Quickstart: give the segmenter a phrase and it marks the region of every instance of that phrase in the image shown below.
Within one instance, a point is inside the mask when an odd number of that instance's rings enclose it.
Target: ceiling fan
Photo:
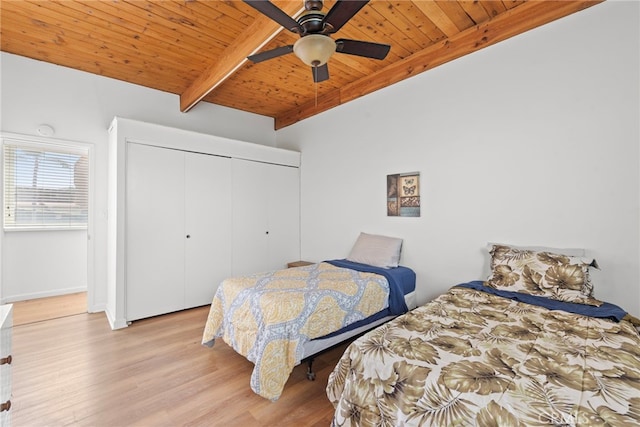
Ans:
[[[296,21],[268,0],[242,0],[246,3],[291,32],[299,34],[301,38],[292,45],[283,46],[246,57],[253,62],[257,63],[293,52],[297,56],[306,64],[312,67],[312,71],[314,82],[322,82],[329,78],[327,62],[334,52],[348,54],[381,60],[385,58],[390,49],[389,45],[357,40],[343,39],[333,40],[329,35],[338,31],[370,1],[368,0],[338,0],[326,14],[321,11],[323,4],[323,0],[304,0],[305,11]]]

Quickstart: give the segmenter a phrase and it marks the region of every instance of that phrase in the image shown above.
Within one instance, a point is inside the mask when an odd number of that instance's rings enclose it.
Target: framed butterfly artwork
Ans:
[[[416,217],[420,217],[420,195],[419,172],[414,172],[410,173],[404,173],[387,175],[387,216]]]

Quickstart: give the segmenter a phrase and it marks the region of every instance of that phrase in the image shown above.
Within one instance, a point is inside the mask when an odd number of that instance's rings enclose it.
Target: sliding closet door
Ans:
[[[269,176],[268,199],[267,204],[269,236],[267,253],[270,265],[280,268],[284,268],[288,262],[300,260],[300,190],[299,186],[300,180],[298,168],[276,165],[269,168]]]
[[[299,169],[290,167],[265,163],[233,159],[233,192],[232,196],[233,216],[233,275],[242,275],[285,268],[287,263],[299,259],[300,253],[299,230]]]
[[[232,159],[232,178],[233,240],[232,263],[234,276],[244,275],[269,270],[270,264],[267,259],[269,234],[266,211],[268,194],[265,190],[267,186],[269,165],[264,163],[234,159]]]
[[[185,161],[184,152],[148,146],[139,144],[129,143],[127,147],[126,233],[127,237],[126,252],[126,319],[130,321],[182,309],[184,305],[185,237],[184,231],[185,215],[184,190],[185,184]]]
[[[185,226],[186,245],[185,250],[185,308],[210,304],[220,282],[231,275],[231,158],[191,153],[186,153],[185,162],[186,167],[185,204],[186,219]]]

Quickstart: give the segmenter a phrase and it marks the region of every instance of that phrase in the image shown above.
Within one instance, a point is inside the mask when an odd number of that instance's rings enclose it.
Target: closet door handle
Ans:
[[[0,404],[0,412],[9,411],[11,407],[11,401],[9,400],[7,400],[7,402]]]
[[[12,357],[13,356],[9,355],[5,358],[1,358],[0,361],[0,365],[9,364],[13,363],[12,362]]]

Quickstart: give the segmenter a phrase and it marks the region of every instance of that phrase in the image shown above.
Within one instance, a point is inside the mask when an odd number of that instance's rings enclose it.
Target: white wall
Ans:
[[[583,247],[599,261],[602,271],[594,275],[597,297],[620,305],[636,315],[640,314],[639,218],[640,118],[639,83],[639,6],[637,2],[606,2],[452,62],[277,132],[278,146],[302,151],[302,256],[312,261],[346,256],[360,231],[404,237],[402,263],[417,270],[419,301],[424,302],[460,282],[485,278],[488,259],[484,247],[488,241],[560,247]],[[421,218],[387,217],[385,207],[386,174],[417,171],[421,173]]]
[[[3,302],[76,290],[86,285],[86,265],[93,262],[94,279],[96,286],[94,301],[89,301],[89,308],[102,309],[106,301],[106,238],[107,204],[107,129],[114,116],[118,116],[272,146],[276,143],[272,119],[202,102],[187,114],[180,113],[178,96],[2,52],[0,56],[1,84],[0,131],[35,136],[37,124],[47,123],[56,129],[55,138],[88,143],[93,147],[95,169],[94,174],[94,213],[95,233],[93,237],[96,251],[83,259],[83,250],[87,245],[86,234],[74,232],[20,232],[2,233],[2,266],[0,295]],[[48,258],[52,250],[64,258]]]
[[[8,302],[75,292],[86,290],[87,276],[87,240],[85,231],[74,230],[72,231],[9,232],[5,234],[3,266],[4,274],[3,283],[7,283],[3,291],[3,297]]]

